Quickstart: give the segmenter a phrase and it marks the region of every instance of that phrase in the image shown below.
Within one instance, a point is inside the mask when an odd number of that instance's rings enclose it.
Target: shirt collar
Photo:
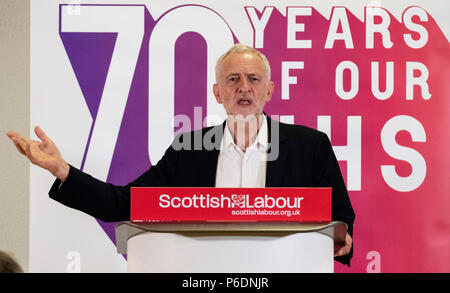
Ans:
[[[256,138],[253,144],[246,149],[253,147],[256,143],[256,147],[261,148],[264,150],[268,150],[268,132],[267,119],[266,115],[263,115],[263,119],[262,124],[259,130]],[[227,119],[225,127],[225,130],[222,142],[222,149],[225,150],[235,149],[239,149],[237,145],[234,142],[234,138],[230,130],[228,121]]]

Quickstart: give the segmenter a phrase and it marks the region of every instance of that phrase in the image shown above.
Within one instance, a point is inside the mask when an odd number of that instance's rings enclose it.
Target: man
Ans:
[[[49,171],[57,178],[49,193],[50,197],[67,206],[80,210],[104,221],[119,221],[130,220],[130,187],[135,186],[223,187],[332,187],[332,219],[346,222],[349,228],[344,245],[335,251],[336,260],[349,265],[352,252],[352,238],[354,214],[338,164],[327,136],[319,131],[302,126],[279,123],[263,114],[265,104],[271,99],[274,87],[270,77],[270,66],[265,56],[251,47],[237,44],[218,59],[216,66],[216,83],[213,88],[217,102],[223,105],[228,116],[224,124],[195,131],[177,136],[160,161],[134,181],[126,186],[117,186],[102,182],[84,173],[65,162],[55,145],[37,125],[35,132],[42,142],[35,141],[25,138],[14,132],[7,133],[20,152],[28,157],[31,162]],[[200,135],[205,144],[198,150],[183,147]]]
[[[0,251],[0,274],[5,273],[23,273],[23,270],[19,264],[8,254],[6,252]]]

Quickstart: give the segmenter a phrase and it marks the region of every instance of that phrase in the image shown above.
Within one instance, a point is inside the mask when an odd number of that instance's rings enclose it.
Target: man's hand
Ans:
[[[340,244],[336,244],[335,242],[334,249],[334,256],[342,256],[347,254],[350,252],[352,245],[352,239],[351,237],[347,232],[344,243]]]
[[[62,157],[58,149],[51,139],[47,137],[43,130],[37,125],[34,130],[41,142],[26,138],[15,132],[10,131],[6,134],[14,143],[19,152],[27,157],[30,161],[30,162],[47,170],[63,182],[65,181],[69,173],[69,166]]]

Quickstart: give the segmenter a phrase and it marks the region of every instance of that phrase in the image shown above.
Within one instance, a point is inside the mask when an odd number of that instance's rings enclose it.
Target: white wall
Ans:
[[[29,0],[0,0],[0,167],[0,249],[9,253],[14,257],[26,272],[28,271],[29,255],[29,165],[27,160],[18,153],[6,134],[9,129],[25,135],[29,134],[29,18]]]

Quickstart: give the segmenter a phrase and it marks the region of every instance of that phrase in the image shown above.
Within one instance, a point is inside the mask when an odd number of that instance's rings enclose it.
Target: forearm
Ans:
[[[130,218],[130,191],[129,187],[116,186],[109,183],[103,182],[71,166],[70,170],[64,183],[61,186],[61,181],[57,179],[49,192],[50,197],[64,205],[81,211],[101,220],[108,222],[119,221],[128,221]]]

